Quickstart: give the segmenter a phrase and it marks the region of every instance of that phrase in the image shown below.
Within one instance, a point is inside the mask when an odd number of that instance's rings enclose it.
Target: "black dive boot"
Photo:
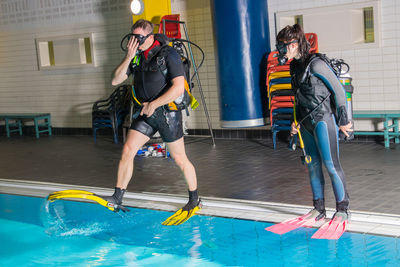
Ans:
[[[313,200],[313,202],[314,210],[319,212],[319,214],[316,218],[316,221],[318,221],[325,218],[326,216],[326,212],[325,208],[324,199],[315,199],[317,200]]]
[[[193,191],[188,191],[189,195],[189,200],[187,204],[181,209],[186,210],[191,210],[195,208],[196,206],[200,206],[201,209],[201,199],[199,198],[197,189]]]
[[[341,201],[336,203],[336,212],[333,217],[338,216],[342,217],[344,219],[350,220],[350,212],[348,210],[349,205],[349,201]]]
[[[122,210],[125,212],[129,210],[121,205],[124,194],[126,191],[126,189],[123,189],[116,187],[113,195],[104,197],[104,199],[108,201],[107,205],[110,207],[114,208],[114,211],[117,212],[121,209]]]

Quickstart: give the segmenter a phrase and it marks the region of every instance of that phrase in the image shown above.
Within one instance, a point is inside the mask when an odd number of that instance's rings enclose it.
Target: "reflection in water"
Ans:
[[[98,249],[97,247],[97,251],[94,256],[91,256],[89,262],[89,266],[101,266],[105,264],[107,264],[108,259],[110,258],[109,255],[109,254],[114,252],[118,246],[117,243],[111,242],[106,242],[108,243],[103,243]]]
[[[192,235],[193,233],[192,240],[194,243],[192,247],[190,248],[189,253],[192,258],[200,258],[200,253],[198,249],[202,245],[201,234],[198,226],[194,227],[193,226]]]

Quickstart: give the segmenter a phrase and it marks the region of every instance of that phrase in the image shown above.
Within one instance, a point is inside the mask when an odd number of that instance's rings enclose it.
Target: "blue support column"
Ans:
[[[271,51],[270,46],[268,12],[267,0],[211,0],[214,33],[217,47],[217,73],[219,86],[220,110],[221,127],[252,127],[265,125],[266,109],[267,101],[265,83],[266,55]]]

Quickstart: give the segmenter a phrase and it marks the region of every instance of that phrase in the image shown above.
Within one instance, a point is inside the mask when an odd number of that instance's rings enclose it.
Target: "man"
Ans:
[[[122,199],[133,173],[133,166],[134,158],[138,150],[158,131],[161,137],[167,144],[171,156],[182,171],[187,183],[189,192],[189,200],[187,204],[164,222],[165,225],[181,224],[192,216],[200,207],[200,201],[197,191],[197,181],[195,168],[186,156],[184,144],[181,111],[171,111],[167,108],[168,104],[181,96],[184,92],[184,70],[180,56],[173,48],[168,46],[168,40],[166,36],[161,34],[153,34],[153,24],[147,20],[139,19],[132,27],[133,35],[128,42],[126,55],[113,74],[112,85],[117,85],[123,82],[132,74],[134,78],[135,101],[141,104],[141,111],[139,116],[133,120],[124,145],[121,158],[119,163],[117,184],[113,196],[108,198],[109,202],[117,205],[122,204]],[[160,65],[166,66],[166,73],[162,71]]]

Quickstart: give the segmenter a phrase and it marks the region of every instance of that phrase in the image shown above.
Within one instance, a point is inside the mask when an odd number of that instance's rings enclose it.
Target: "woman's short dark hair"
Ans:
[[[309,42],[307,40],[303,31],[303,30],[299,24],[295,24],[292,26],[288,25],[279,32],[276,38],[277,43],[278,41],[289,42],[293,40],[297,40],[299,45],[299,51],[300,57],[304,58],[309,54],[310,46]]]
[[[131,32],[132,32],[137,29],[140,28],[149,33],[153,32],[154,28],[154,26],[150,21],[142,19],[140,19],[136,21],[131,28]]]

